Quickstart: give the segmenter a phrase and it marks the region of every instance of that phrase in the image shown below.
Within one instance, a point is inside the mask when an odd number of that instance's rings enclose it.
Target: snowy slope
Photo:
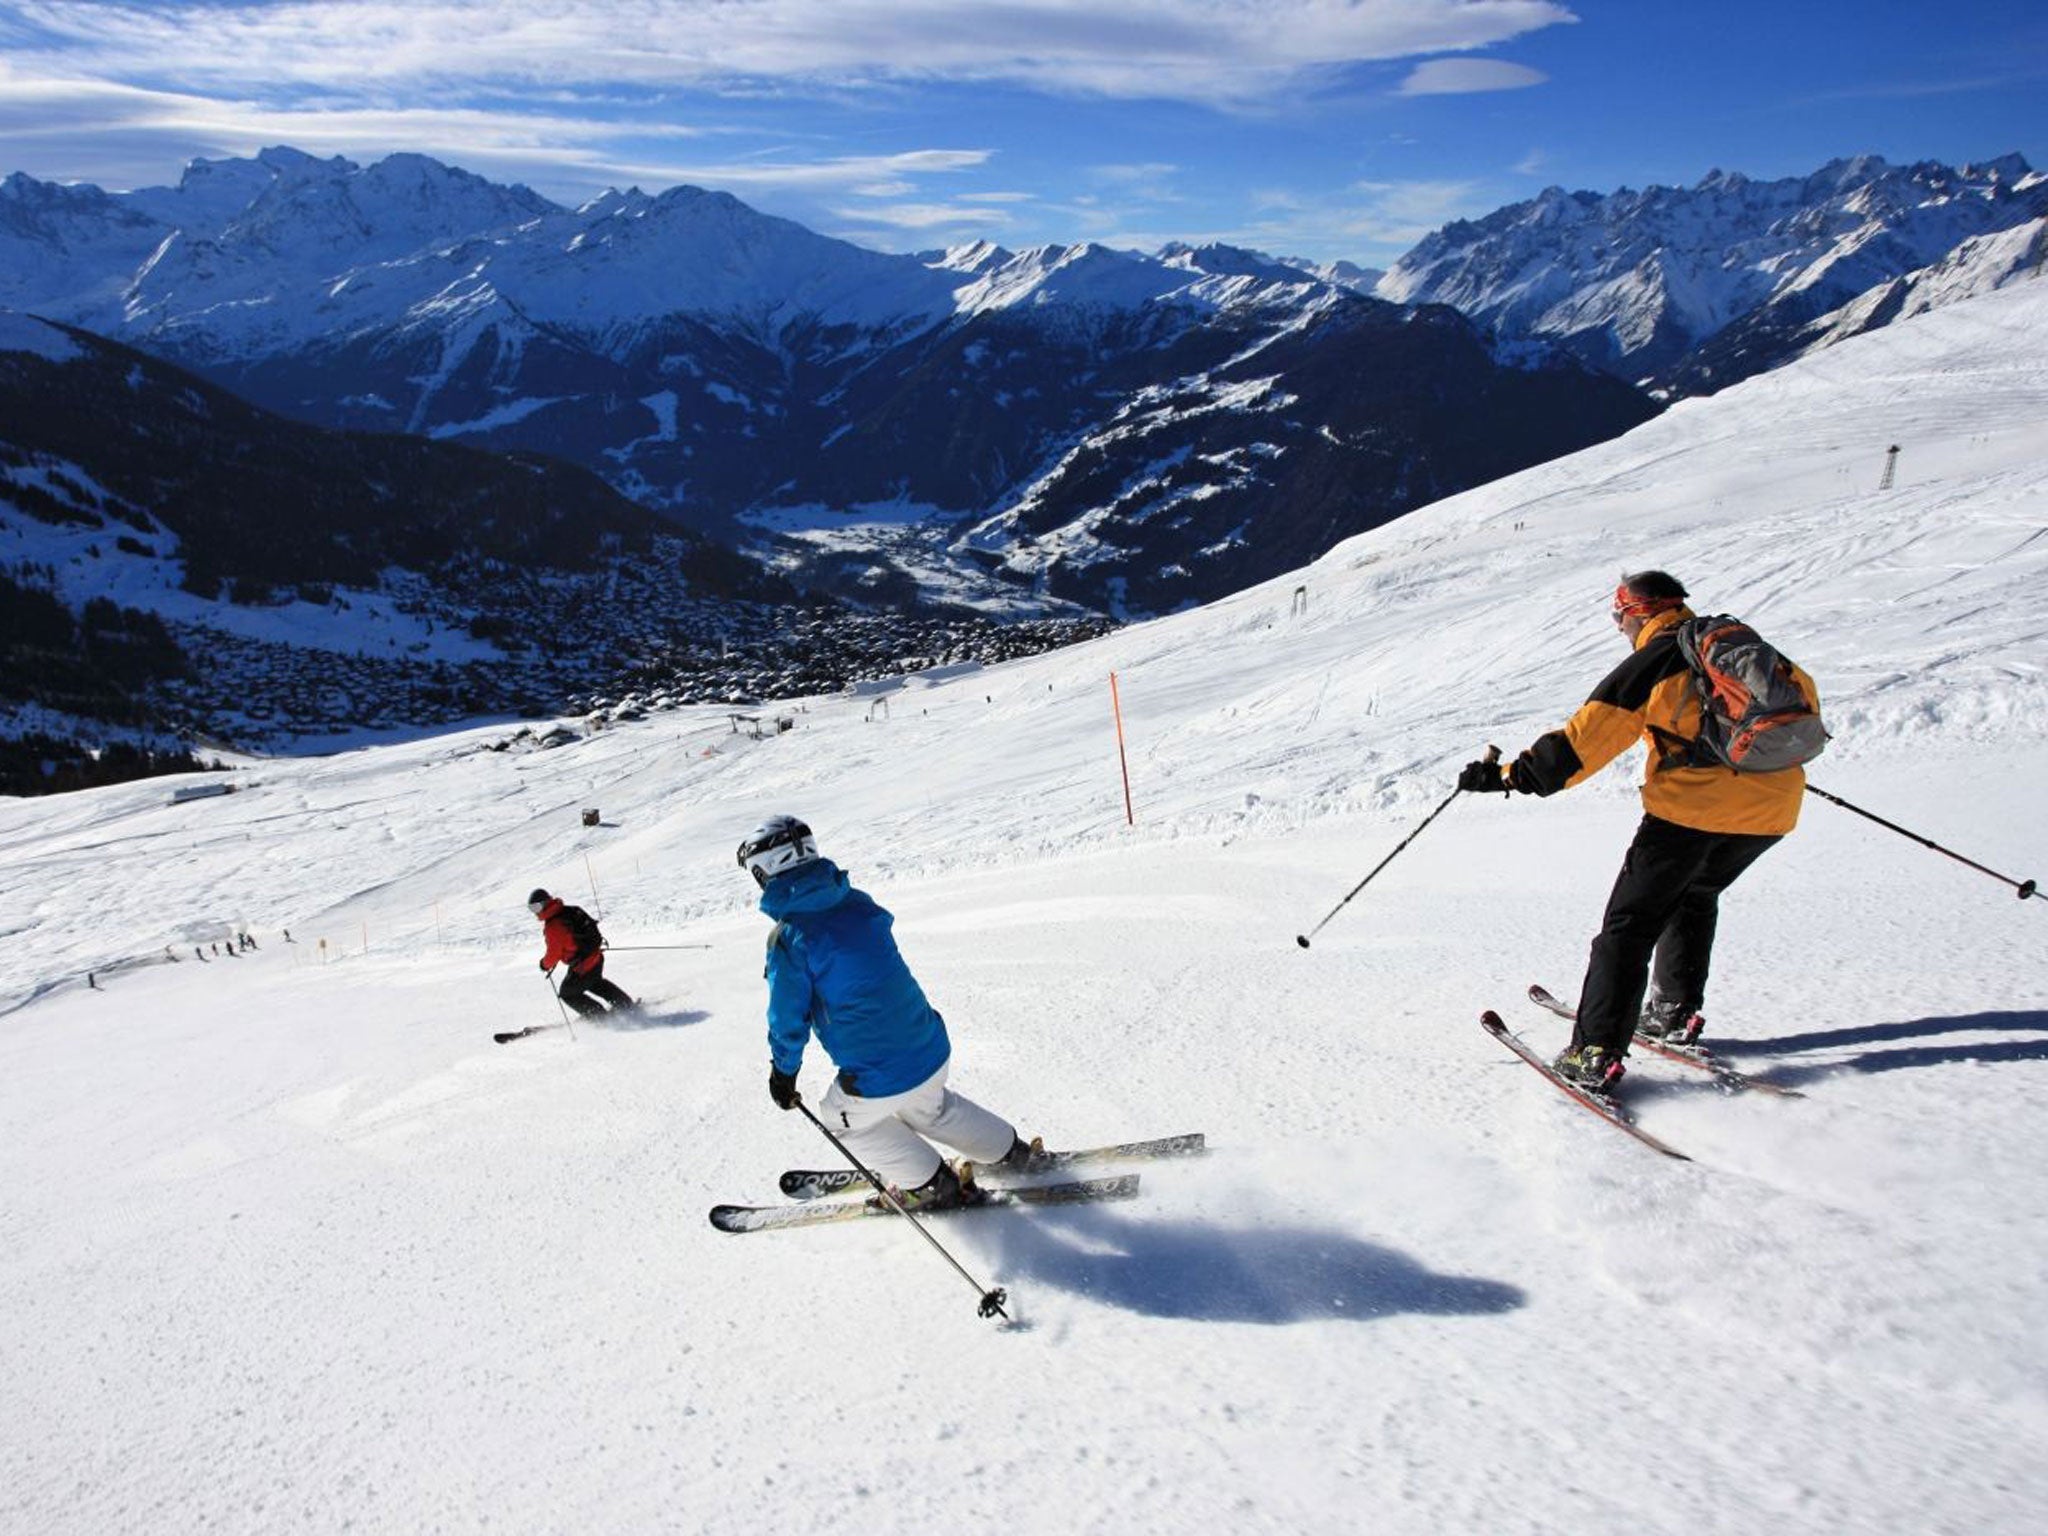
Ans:
[[[1850,303],[1812,323],[1810,346],[1818,348],[1865,331],[2018,282],[2039,278],[2048,268],[2048,218],[2040,218],[2010,229],[1964,241],[1938,262],[1867,291]]]
[[[1825,804],[1729,898],[1711,1014],[1729,1057],[1809,1096],[1731,1099],[1650,1063],[1635,1074],[1642,1119],[1699,1160],[1671,1165],[1578,1114],[1472,1025],[1491,1004],[1550,1048],[1563,1029],[1515,1001],[1532,978],[1569,993],[1635,811],[1630,763],[1560,800],[1457,802],[1302,953],[1292,942],[1442,798],[1460,762],[1556,724],[1619,653],[1604,601],[1616,571],[1656,563],[1757,622],[1820,679],[1838,737],[1814,781],[2015,875],[2048,875],[2037,789],[2048,775],[2048,285],[2025,283],[1871,334],[1345,544],[1299,575],[1077,648],[874,700],[806,700],[788,733],[753,741],[707,711],[619,727],[553,752],[487,753],[483,734],[234,771],[235,795],[174,806],[162,781],[0,807],[3,1243],[0,1247],[0,1525],[8,1529],[918,1531],[2032,1532],[2048,1495],[2043,1166],[2033,1123],[2048,1074],[2048,908]],[[832,1154],[764,1095],[757,918],[729,849],[755,819],[793,808],[881,899],[957,1039],[956,1084],[1059,1144],[1202,1128],[1216,1147],[1204,1164],[1148,1167],[1138,1203],[1079,1211],[962,1215],[936,1229],[976,1276],[1011,1287],[1020,1326],[978,1321],[970,1289],[896,1224],[728,1239],[702,1223],[712,1200],[773,1197],[774,1170]],[[546,1021],[523,894],[534,883],[601,898],[616,979],[653,1000],[654,1026],[490,1045],[490,1029]],[[1120,683],[1138,825],[1125,828],[1105,683]],[[250,927],[261,952],[199,964],[191,944]],[[182,962],[76,976],[171,946]],[[1890,443],[1900,483],[1874,490]]]

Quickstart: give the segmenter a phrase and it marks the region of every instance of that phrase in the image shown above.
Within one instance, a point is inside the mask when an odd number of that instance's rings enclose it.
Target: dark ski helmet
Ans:
[[[737,864],[751,872],[758,886],[765,887],[771,878],[817,859],[820,855],[811,829],[801,819],[788,815],[776,815],[765,820],[746,836],[738,847]]]
[[[536,888],[530,894],[527,901],[528,909],[537,916],[553,899],[550,894],[543,888]]]

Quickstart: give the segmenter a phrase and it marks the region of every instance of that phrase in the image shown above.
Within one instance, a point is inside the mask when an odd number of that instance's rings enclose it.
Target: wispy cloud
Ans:
[[[1324,259],[1340,255],[1371,265],[1387,265],[1444,222],[1483,213],[1499,205],[1498,190],[1476,180],[1363,180],[1334,193],[1269,187],[1259,193],[1253,215],[1241,226],[1220,238],[1283,255],[1304,255]]]
[[[10,140],[74,135],[84,128],[160,131],[218,141],[221,149],[254,147],[286,140],[309,150],[338,145],[470,146],[483,151],[512,149],[576,157],[574,146],[614,141],[621,135],[618,121],[559,110],[542,117],[466,106],[362,105],[275,106],[255,101],[103,81],[86,81],[29,74],[0,58],[0,129]],[[719,131],[670,122],[636,125],[636,135],[657,139],[692,139]]]
[[[808,161],[741,159],[712,162],[668,161],[624,165],[635,180],[659,181],[664,178],[721,187],[795,189],[827,193],[894,181],[911,174],[923,175],[971,169],[983,165],[991,155],[986,149],[934,149],[873,156],[831,156]]]
[[[1549,77],[1535,68],[1501,60],[1470,58],[1428,60],[1416,66],[1399,86],[1399,94],[1409,96],[1480,93],[1524,88],[1544,83]]]
[[[1156,217],[1163,210],[1110,199],[1079,198],[1056,208],[1070,239],[1090,239],[1116,247],[1151,251],[1170,241],[1232,244],[1276,255],[1328,260],[1341,257],[1371,266],[1386,266],[1449,219],[1481,215],[1500,204],[1499,189],[1477,180],[1378,180],[1352,184],[1338,190],[1265,186],[1247,194],[1248,211],[1241,217],[1169,224]]]
[[[1081,169],[1081,180],[1098,190],[1101,196],[1126,204],[1133,202],[1172,203],[1182,200],[1176,182],[1181,170],[1178,165],[1162,162],[1124,164],[1110,163],[1087,166]]]
[[[920,231],[949,230],[982,233],[1011,223],[1011,215],[1002,207],[963,202],[882,204],[834,208],[833,213],[850,224]]]
[[[1112,9],[1095,0],[1022,0],[966,5],[953,0],[289,0],[231,6],[208,0],[156,0],[148,5],[90,0],[16,0],[0,17],[0,45],[18,57],[67,61],[81,76],[175,81],[184,88],[269,91],[312,88],[355,97],[404,86],[473,82],[715,87],[767,80],[842,84],[897,79],[1001,80],[1042,89],[1123,97],[1237,101],[1265,96],[1306,70],[1483,48],[1575,17],[1552,0],[1124,0]]]
[[[163,183],[188,156],[244,156],[272,143],[361,160],[414,150],[574,202],[609,185],[692,183],[731,189],[799,219],[857,217],[868,231],[983,227],[1026,210],[977,178],[1004,145],[1004,188],[1026,188],[1034,235],[1074,238],[1176,213],[1192,221],[1220,194],[1215,172],[1153,161],[1156,145],[1080,174],[1031,164],[1030,111],[1114,111],[1118,102],[1174,102],[1200,114],[1286,115],[1331,80],[1362,81],[1357,66],[1498,61],[1450,59],[1577,19],[1559,0],[1117,0],[589,0],[0,0],[0,130],[11,169],[123,188]],[[1011,133],[932,142],[930,103],[998,100]],[[1079,228],[1054,230],[1045,222],[1071,213]]]
[[[2009,71],[1909,80],[1884,81],[1809,93],[1788,99],[1783,105],[1790,107],[1850,101],[1914,100],[1974,92],[2002,90],[2048,80],[2048,63]]]

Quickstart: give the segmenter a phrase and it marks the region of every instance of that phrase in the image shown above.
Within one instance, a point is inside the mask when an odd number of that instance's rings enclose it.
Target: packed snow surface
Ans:
[[[1577,1110],[1476,1027],[1490,1005],[1549,1052],[1565,1028],[1519,999],[1532,979],[1569,995],[1635,816],[1634,759],[1552,801],[1460,797],[1301,949],[1294,943],[1444,799],[1462,762],[1558,724],[1621,652],[1605,600],[1620,570],[1665,565],[1710,609],[1741,611],[1819,679],[1837,737],[1813,782],[2015,878],[2048,876],[2048,284],[2024,283],[1878,332],[1668,414],[1619,440],[1450,500],[1348,543],[1294,577],[1082,647],[891,694],[792,702],[793,729],[755,739],[710,709],[665,714],[546,750],[487,751],[501,730],[234,768],[231,795],[171,803],[180,779],[0,805],[0,1186],[0,1530],[111,1531],[2033,1532],[2048,1504],[2048,1171],[2038,1121],[2048,1082],[2048,904],[1823,802],[1727,898],[1708,1016],[1726,1059],[1807,1097],[1728,1096],[1683,1069],[1642,1059],[1629,1084],[1642,1123],[1697,1159],[1666,1161]],[[766,1097],[759,918],[731,850],[750,824],[789,809],[880,899],[955,1037],[954,1085],[1059,1146],[1201,1129],[1209,1157],[1144,1166],[1141,1199],[1109,1207],[970,1213],[931,1224],[977,1281],[1010,1288],[1014,1325],[977,1319],[974,1291],[898,1220],[730,1238],[704,1223],[715,1200],[774,1202],[778,1169],[833,1166],[832,1149]],[[650,1001],[645,1027],[558,1029],[500,1048],[492,1031],[552,1021],[524,894],[540,883],[602,911],[614,979]],[[1126,826],[1108,682],[1117,675],[1136,825]],[[231,959],[210,946],[239,929],[263,947]]]

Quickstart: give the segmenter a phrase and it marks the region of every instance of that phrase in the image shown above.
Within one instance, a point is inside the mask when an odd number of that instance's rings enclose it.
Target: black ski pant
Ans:
[[[1703,1003],[1721,893],[1759,857],[1780,840],[1780,836],[1699,831],[1646,814],[1634,836],[1609,899],[1600,931],[1592,943],[1587,972],[1581,989],[1573,1046],[1600,1045],[1612,1055],[1625,1054],[1638,1020],[1655,959],[1655,992],[1659,1002],[1687,1014],[1699,1010]]]
[[[589,971],[579,973],[571,969],[559,987],[559,997],[582,1017],[602,1016],[608,1010],[592,1000],[592,994],[616,1008],[633,1006],[633,999],[620,988],[603,978],[603,961],[602,957]]]

